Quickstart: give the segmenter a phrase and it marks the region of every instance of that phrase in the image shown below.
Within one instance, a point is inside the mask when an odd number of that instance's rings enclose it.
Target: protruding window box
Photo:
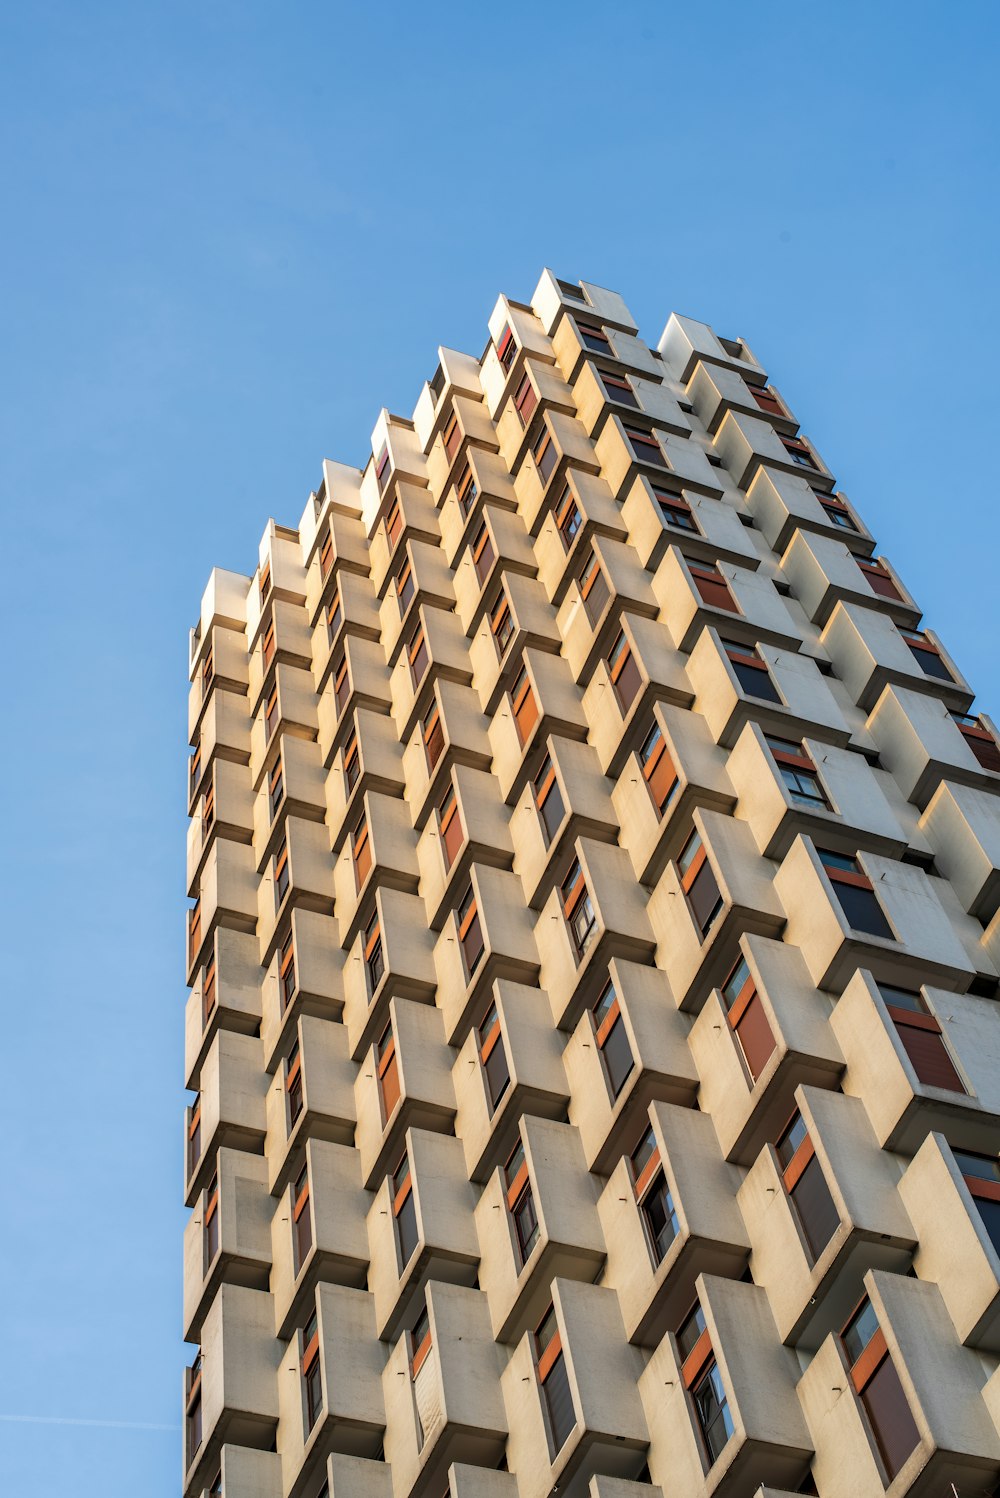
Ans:
[[[274,1342],[277,1353],[273,1383],[278,1392],[283,1439],[282,1460],[285,1498],[311,1498],[332,1452],[375,1458],[384,1440],[385,1412],[381,1381],[387,1351],[377,1337],[373,1296],[364,1290],[321,1283],[316,1292],[315,1319],[319,1361],[312,1424],[303,1377],[288,1370],[301,1370],[303,1354],[308,1352],[300,1329],[286,1347]]]
[[[802,644],[797,626],[770,578],[758,572],[726,562],[710,564],[688,559],[677,545],[668,548],[651,582],[660,610],[659,618],[667,625],[675,648],[689,653],[707,622],[728,638],[770,643],[796,654]]]
[[[642,1364],[640,1352],[627,1344],[615,1291],[561,1277],[550,1286],[555,1325],[543,1351],[538,1351],[538,1337],[532,1328],[522,1337],[500,1379],[509,1423],[508,1462],[518,1475],[520,1498],[547,1498],[554,1490],[571,1495],[632,1493],[623,1483],[602,1483],[601,1478],[637,1479],[645,1464],[649,1436],[636,1385]]]
[[[470,634],[486,608],[488,599],[492,598],[492,585],[502,575],[534,578],[538,571],[534,552],[520,517],[508,509],[487,503],[483,506],[478,524],[471,528],[452,565],[455,569],[454,588],[457,611],[464,629]]]
[[[684,708],[692,706],[692,692],[680,659],[663,624],[647,617],[627,613],[620,618],[620,634],[609,638],[605,656],[597,662],[582,701],[591,727],[590,740],[598,752],[604,774],[617,778],[632,750],[639,749],[648,733],[651,713],[656,703],[669,703]],[[630,659],[623,661],[626,650]]]
[[[433,496],[427,489],[399,483],[394,504],[377,524],[368,541],[364,555],[364,573],[367,578],[370,570],[370,582],[379,601],[383,598],[403,555],[403,549],[408,541],[419,541],[431,546],[440,545],[441,527]]]
[[[280,737],[297,737],[312,741],[317,737],[319,721],[315,686],[311,670],[297,666],[280,664],[275,667],[272,684],[253,717],[250,741],[251,754],[250,759],[251,782],[255,791],[259,788],[274,762]]]
[[[398,998],[390,1000],[387,1027],[360,1065],[355,1086],[358,1125],[356,1137],[365,1189],[373,1190],[402,1153],[408,1128],[448,1133],[453,1129],[456,1108],[452,1076],[452,1055],[444,1040],[443,1019],[436,1007]]]
[[[670,859],[677,857],[690,830],[692,810],[699,806],[727,813],[733,810],[736,798],[726,772],[726,757],[711,739],[702,716],[659,700],[646,720],[647,733],[625,761],[612,794],[623,847],[629,852],[637,880],[650,887],[655,886]]]
[[[267,1091],[267,1153],[270,1191],[280,1192],[301,1162],[301,1147],[306,1139],[321,1139],[346,1146],[354,1143],[356,1112],[353,1069],[348,1051],[345,1027],[307,1014],[299,1020],[294,1046],[282,1062]]]
[[[792,1102],[802,1123],[798,1132],[762,1150],[738,1191],[738,1202],[752,1242],[755,1282],[766,1290],[781,1340],[811,1349],[846,1321],[862,1293],[862,1275],[872,1264],[902,1275],[908,1268],[917,1237],[894,1185],[899,1178],[895,1162],[879,1145],[860,1099],[800,1086]]]
[[[335,912],[338,918],[341,944],[346,948],[370,915],[372,893],[378,888],[386,887],[409,893],[416,892],[419,882],[419,870],[409,808],[404,800],[370,792],[357,809],[358,819],[341,849],[334,868]]]
[[[600,460],[581,423],[572,415],[557,410],[546,413],[529,431],[529,447],[515,475],[514,482],[520,513],[532,539],[536,538],[553,500],[563,492],[570,468],[594,475],[600,474]]]
[[[566,1124],[524,1116],[516,1151],[487,1181],[474,1212],[481,1257],[479,1283],[488,1296],[493,1333],[499,1342],[513,1343],[539,1322],[551,1297],[553,1278],[562,1277],[591,1282],[598,1278],[605,1260],[605,1245],[596,1207],[596,1184],[587,1167],[578,1131]]]
[[[725,1158],[748,1168],[766,1143],[777,1138],[794,1109],[794,1090],[802,1084],[836,1090],[846,1063],[830,1026],[831,1001],[814,987],[800,954],[791,945],[749,933],[743,937],[731,972],[710,995],[691,1029],[690,1046],[701,1079],[700,1104],[711,1114]]]
[[[427,455],[427,476],[432,494],[439,499],[446,491],[450,480],[460,472],[471,448],[481,448],[494,453],[498,450],[497,434],[483,399],[456,391],[452,398],[451,405]]]
[[[688,385],[700,360],[742,373],[746,371],[762,383],[766,378],[766,373],[743,340],[720,339],[708,325],[688,317],[672,313],[661,336],[658,347],[666,368],[681,384]]]
[[[281,1350],[274,1337],[273,1304],[267,1293],[234,1284],[222,1284],[206,1315],[202,1329],[201,1354],[193,1375],[185,1373],[186,1420],[183,1498],[197,1498],[217,1474],[225,1448],[242,1447],[268,1452],[274,1442],[279,1415],[279,1370]],[[194,1403],[199,1407],[192,1419]]]
[[[708,1273],[735,1279],[744,1274],[751,1246],[735,1200],[740,1172],[723,1160],[709,1116],[701,1111],[655,1102],[646,1117],[636,1114],[631,1147],[648,1127],[652,1140],[644,1140],[632,1160],[627,1152],[621,1157],[599,1199],[598,1208],[607,1244],[609,1280],[617,1286],[627,1338],[642,1347],[655,1347],[668,1332],[681,1325],[695,1298],[697,1276]]]
[[[630,549],[623,543],[603,536],[594,538],[589,558],[584,558],[583,570],[575,586],[570,589],[559,611],[557,622],[565,653],[575,680],[582,687],[587,687],[599,658],[610,648],[625,615],[655,619],[658,609],[648,577]]]
[[[403,1138],[406,1164],[384,1178],[368,1209],[367,1225],[371,1262],[369,1282],[374,1296],[377,1336],[388,1341],[416,1322],[429,1281],[468,1286],[475,1284],[479,1262],[479,1246],[473,1220],[474,1192],[466,1176],[462,1146],[454,1137],[410,1129]]]
[[[974,693],[934,635],[927,631],[920,638],[928,646],[921,659],[885,612],[838,601],[823,631],[822,643],[852,699],[867,713],[872,710],[886,686],[897,685],[935,696],[948,708],[964,714],[970,710]]]
[[[303,821],[324,822],[326,815],[326,777],[317,743],[290,737],[282,741],[280,752],[258,790],[252,804],[254,852],[258,871],[262,869],[280,839],[286,819],[293,816]]]
[[[776,431],[789,435],[795,435],[797,424],[777,392],[769,385],[748,381],[742,374],[750,372],[746,365],[740,370],[702,361],[696,365],[687,387],[688,397],[699,419],[711,435],[717,432],[727,412],[731,410],[755,419],[768,421]]]
[[[516,802],[528,777],[531,750],[554,735],[584,741],[588,736],[588,722],[567,662],[560,656],[529,649],[524,652],[523,665],[506,698],[501,702],[488,730],[493,756],[492,768],[506,803],[511,806]]]
[[[460,465],[453,480],[446,490],[439,511],[441,542],[449,567],[454,568],[458,557],[477,529],[487,504],[494,510],[501,508],[510,511],[517,511],[517,498],[512,478],[501,455],[482,448],[469,448],[467,452],[465,465]]]
[[[624,540],[626,531],[621,512],[604,480],[599,476],[571,467],[566,473],[563,488],[552,497],[534,543],[539,578],[545,589],[549,602],[558,608],[579,569],[580,559],[586,555],[596,537]]]
[[[184,1339],[192,1343],[200,1340],[205,1319],[222,1283],[245,1286],[258,1290],[268,1290],[272,1259],[270,1233],[273,1204],[268,1192],[266,1162],[261,1156],[223,1147],[217,1154],[215,1175],[193,1208],[184,1232]]]
[[[205,955],[205,963],[198,971],[185,1007],[185,1086],[197,1091],[206,1054],[220,1029],[252,1035],[261,1023],[261,974],[256,937],[218,925]]]
[[[526,647],[538,652],[559,653],[561,640],[541,585],[537,580],[519,575],[503,573],[501,590],[495,596],[483,594],[484,608],[474,623],[474,633],[467,647],[473,671],[473,682],[484,714],[489,718],[493,717],[517,675]]]
[[[712,563],[723,561],[748,570],[757,569],[760,560],[734,507],[715,498],[684,490],[673,482],[657,481],[647,473],[636,477],[621,507],[621,517],[628,528],[628,542],[635,550],[641,565],[653,572],[657,569],[667,548],[675,545],[687,557],[696,562]]]
[[[487,723],[480,709],[477,695],[472,687],[440,679],[435,685],[425,713],[417,724],[403,753],[403,766],[407,793],[415,829],[420,832],[439,804],[454,765],[462,764],[489,772],[492,762],[492,752],[487,734]]]
[[[808,617],[820,628],[825,624],[839,601],[879,610],[903,627],[916,628],[921,611],[898,577],[884,560],[858,559],[841,540],[798,531],[792,538],[781,560],[782,570]]]
[[[249,662],[246,637],[243,630],[216,624],[208,631],[192,670],[192,681],[188,699],[188,719],[189,741],[194,743],[211,705],[218,696],[227,695],[245,699],[249,682]]]
[[[1000,1150],[1000,1024],[995,1001],[920,985],[919,978],[908,984],[912,994],[898,988],[905,974],[897,964],[894,982],[888,970],[882,988],[869,971],[854,972],[831,1015],[831,1025],[847,1062],[843,1088],[863,1101],[882,1147],[912,1155],[930,1131],[946,1132],[954,1147],[989,1154]]]
[[[417,612],[422,606],[434,607],[449,611],[455,608],[455,590],[454,579],[440,546],[414,540],[399,548],[394,560],[394,569],[379,610],[379,637],[388,665],[392,669],[403,650]]]
[[[929,1498],[940,1493],[987,1492],[1000,1467],[1000,1442],[991,1412],[996,1409],[996,1376],[984,1386],[983,1362],[975,1352],[956,1345],[955,1330],[938,1285],[874,1269],[865,1274],[863,1289],[878,1320],[874,1334],[854,1367],[840,1335],[832,1332],[809,1364],[799,1383],[799,1397],[816,1445],[813,1474],[818,1491],[833,1498],[853,1498],[859,1494],[897,1493]]]
[[[371,562],[368,543],[359,514],[350,514],[331,503],[318,526],[307,570],[305,593],[305,616],[311,626],[315,628],[325,601],[334,586],[350,586],[346,579],[361,578],[370,591],[369,569]]]
[[[571,419],[577,415],[573,394],[553,363],[528,357],[524,360],[519,376],[509,386],[509,397],[496,418],[496,434],[502,455],[510,471],[516,474],[529,448],[538,413],[547,412],[551,417],[559,414]]]
[[[390,999],[395,996],[432,1004],[436,985],[432,933],[427,929],[425,908],[418,896],[383,887],[375,892],[375,910],[366,927],[357,936],[344,966],[344,1019],[349,1039],[351,1056],[357,1061],[382,1033],[387,1020]]]
[[[551,894],[533,926],[541,964],[540,985],[549,996],[554,1022],[562,1030],[574,1030],[584,1010],[596,1000],[607,980],[609,964],[614,957],[642,963],[652,959],[656,939],[644,905],[643,893],[635,882],[628,854],[623,849],[581,838],[576,841],[573,865]]]
[[[365,795],[370,791],[399,798],[405,791],[405,776],[403,752],[390,717],[367,708],[359,708],[354,711],[352,730],[342,738],[326,777],[325,791],[326,815],[333,851],[338,854],[343,843],[349,837],[363,806]]]
[[[450,910],[454,908],[469,878],[470,867],[474,863],[510,869],[514,859],[509,814],[500,796],[495,780],[484,770],[456,764],[435,817],[428,820],[416,849],[418,865],[421,871],[420,889],[432,931],[440,930]]]
[[[806,475],[810,482],[825,491],[833,488],[834,480],[811,444],[798,437],[782,437],[769,421],[730,409],[726,413],[714,436],[715,450],[738,485],[744,490],[748,488],[757,470],[765,465],[770,469]]]
[[[832,852],[826,866],[811,841],[799,835],[774,874],[774,888],[789,919],[784,939],[800,948],[815,985],[837,993],[860,965],[880,979],[902,985],[935,979],[947,988],[965,989],[976,975],[965,943],[958,934],[965,916],[953,894],[948,907],[942,902],[941,881],[929,879],[921,868],[860,851],[846,880],[834,863],[843,856]],[[986,971],[991,966],[983,953],[980,963]],[[972,946],[972,929],[967,932],[968,948]]]
[[[202,867],[195,905],[187,914],[187,982],[193,984],[196,974],[207,962],[216,930],[223,927],[238,932],[253,932],[256,923],[257,887],[251,846],[224,839],[213,840]]]
[[[352,1148],[313,1137],[306,1144],[300,1159],[305,1162],[309,1191],[307,1203],[296,1206],[294,1181],[288,1185],[276,1205],[271,1199],[270,1234],[274,1268],[271,1281],[278,1338],[287,1339],[307,1317],[320,1282],[365,1288],[369,1264],[369,1247],[365,1221],[370,1199],[362,1187],[358,1156]],[[302,1257],[297,1251],[295,1210],[308,1212],[310,1220],[307,1234],[299,1235],[308,1245]]]
[[[638,1381],[649,1427],[649,1468],[652,1481],[695,1498],[797,1489],[808,1471],[813,1451],[812,1441],[795,1392],[799,1369],[793,1352],[780,1344],[765,1291],[758,1286],[700,1274],[695,1287],[706,1329],[685,1358],[679,1354],[675,1335],[664,1336]]]
[[[478,864],[471,867],[469,889],[475,912],[467,900],[462,900],[454,917],[446,922],[434,946],[434,964],[438,980],[437,1002],[444,1015],[447,1041],[451,1045],[461,1045],[491,986],[498,977],[531,984],[537,980],[539,968],[530,912],[525,908],[520,881],[514,873]]]
[[[509,1157],[516,1140],[522,1115],[562,1120],[566,1115],[569,1093],[562,1058],[562,1039],[552,1026],[550,1013],[539,990],[501,978],[484,998],[482,1018],[469,1032],[454,1062],[453,1073],[457,1110],[455,1129],[464,1146],[469,1179],[480,1184]]]
[[[932,696],[905,687],[889,686],[882,692],[869,717],[867,728],[878,746],[881,761],[892,774],[904,796],[923,810],[943,779],[957,784],[993,788],[1000,784],[997,770],[988,768],[995,754],[1000,758],[997,730],[989,718],[953,714]]]
[[[290,925],[281,941],[276,945],[263,981],[261,1034],[266,1070],[273,1072],[289,1048],[290,1034],[302,1015],[315,1015],[332,1020],[340,1019],[343,1008],[343,973],[346,956],[339,946],[332,917],[303,908],[290,911]]]
[[[398,657],[390,679],[392,711],[400,741],[406,743],[430,705],[435,681],[443,679],[466,684],[472,681],[467,642],[456,613],[423,605],[412,620],[405,647]]]
[[[581,836],[613,844],[618,841],[618,823],[597,754],[590,745],[562,738],[551,738],[535,776],[525,786],[509,824],[515,851],[513,867],[521,879],[530,909],[540,910],[559,876],[569,847]]]
[[[565,1047],[564,1062],[571,1095],[570,1120],[580,1132],[589,1171],[606,1176],[634,1141],[629,1137],[654,1100],[692,1107],[698,1090],[698,1076],[687,1042],[688,1025],[674,1007],[665,975],[658,969],[614,958],[608,966],[608,981],[595,1006],[583,1014]]]
[[[220,1030],[209,1048],[201,1072],[201,1089],[194,1102],[184,1112],[185,1204],[191,1208],[214,1172],[216,1152],[223,1147],[263,1154],[266,1129],[265,1108],[266,1077],[261,1066],[260,1041],[252,1036]]]
[[[201,720],[194,739],[195,751],[188,763],[189,814],[194,814],[199,799],[204,791],[207,779],[216,761],[225,761],[244,766],[249,764],[251,721],[247,699],[232,693],[218,693],[212,697]]]
[[[936,791],[921,818],[921,827],[933,846],[936,866],[942,877],[949,881],[966,911],[987,925],[1000,910],[1000,802],[995,794],[988,791],[944,782]]]
[[[783,553],[797,531],[836,537],[856,556],[867,557],[874,551],[875,541],[853,508],[840,493],[820,493],[802,476],[760,467],[747,491],[747,502],[755,521],[770,547],[779,555]]]
[[[386,1417],[385,1460],[390,1464],[397,1492],[405,1492],[413,1498],[436,1498],[449,1491],[454,1462],[477,1464],[486,1469],[495,1468],[503,1458],[507,1435],[507,1422],[499,1382],[503,1359],[492,1338],[485,1297],[479,1290],[436,1282],[427,1288],[426,1315],[415,1331],[406,1330],[391,1353],[383,1377]],[[503,1475],[486,1471],[487,1478]]]
[[[690,422],[669,389],[662,381],[662,371],[658,369],[654,377],[645,377],[603,365],[599,371],[596,365],[588,360],[581,363],[572,390],[577,414],[592,440],[596,440],[606,421],[617,411],[628,420],[635,414],[683,436],[691,431]]]
[[[726,624],[703,628],[691,651],[686,667],[697,710],[705,717],[714,740],[722,746],[731,749],[748,719],[759,723],[764,730],[788,738],[820,736],[842,746],[849,742],[852,734],[841,707],[812,656],[765,643],[756,646],[730,637]]]
[[[627,328],[618,321],[605,318],[597,306],[579,305],[572,308],[571,315],[562,317],[552,336],[552,349],[564,378],[570,385],[578,381],[583,365],[598,353],[613,367],[618,364],[623,372],[651,381],[661,381],[664,367],[638,335],[634,323]],[[603,336],[600,340],[592,336],[594,328]]]
[[[255,637],[250,642],[248,666],[248,701],[252,712],[257,712],[278,663],[309,670],[313,662],[314,640],[309,621],[300,604],[276,600],[261,619]]]
[[[700,880],[693,906],[685,885],[692,871],[680,872],[688,842],[682,849],[679,862],[668,865],[648,903],[647,911],[665,967],[669,966],[670,981],[675,1003],[686,1012],[698,1013],[712,989],[725,980],[739,953],[739,940],[746,932],[779,937],[786,919],[773,885],[773,867],[760,857],[747,824],[714,811],[696,808],[693,815],[694,830],[702,839],[704,857],[694,875]],[[717,890],[711,909],[704,909],[713,879]],[[700,898],[703,883],[706,899]]]
[[[334,869],[327,828],[321,823],[288,817],[284,825],[284,838],[274,846],[270,861],[263,866],[256,891],[257,915],[257,932],[262,966],[267,967],[274,953],[284,940],[292,910],[300,908],[326,915],[332,914]]]

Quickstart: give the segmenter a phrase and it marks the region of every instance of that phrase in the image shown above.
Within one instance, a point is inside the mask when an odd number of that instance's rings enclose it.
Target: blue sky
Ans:
[[[479,353],[496,293],[528,298],[543,265],[620,289],[653,344],[672,309],[749,340],[967,674],[1000,717],[1000,674],[989,616],[1000,527],[989,441],[995,427],[997,186],[993,64],[1000,25],[995,4],[667,4],[452,6],[226,3],[37,3],[0,14],[3,152],[0,457],[9,648],[5,892],[9,973],[2,1118],[7,1229],[1,1236],[0,1489],[13,1494],[164,1498],[179,1492],[180,1258],[183,821],[187,633],[212,564],[249,571],[267,515],[295,524],[325,456],[360,464],[380,406],[409,415],[441,343]],[[60,1422],[121,1421],[140,1429]]]

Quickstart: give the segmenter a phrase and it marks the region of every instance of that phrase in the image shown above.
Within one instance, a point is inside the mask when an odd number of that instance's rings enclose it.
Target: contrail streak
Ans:
[[[56,1417],[25,1414],[0,1414],[0,1422],[86,1427],[172,1432],[178,1431],[180,1426],[153,1423],[66,1417]]]

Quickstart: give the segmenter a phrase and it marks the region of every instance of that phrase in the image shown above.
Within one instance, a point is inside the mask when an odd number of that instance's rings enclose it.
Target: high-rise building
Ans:
[[[381,412],[364,469],[329,461],[296,529],[269,523],[252,577],[213,571],[191,639],[187,1081],[184,1335],[199,1351],[185,1378],[184,1495],[196,1498],[742,1498],[809,1492],[823,1498],[983,1498],[1000,1479],[1000,748],[959,669],[749,346],[676,314],[651,350],[618,294],[544,273],[529,306],[500,297],[481,358],[443,350],[409,420]]]

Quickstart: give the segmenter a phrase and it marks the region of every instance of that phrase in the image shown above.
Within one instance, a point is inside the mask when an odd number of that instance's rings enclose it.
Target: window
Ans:
[[[564,818],[565,809],[559,784],[550,755],[546,753],[533,782],[533,797],[541,821],[546,847],[550,846],[552,841]]]
[[[273,736],[278,722],[278,696],[277,683],[275,683],[268,694],[265,705],[265,736],[268,743]]]
[[[881,559],[868,559],[856,558],[857,564],[867,580],[873,592],[878,595],[894,601],[904,602],[903,596],[887,569],[885,562]]]
[[[980,718],[972,715],[952,711],[951,716],[965,739],[968,746],[982,768],[994,772],[1000,772],[1000,748],[997,743]]]
[[[188,1464],[202,1445],[203,1435],[202,1391],[201,1386],[202,1360],[200,1351],[194,1362],[187,1370],[187,1396],[185,1414]]]
[[[219,1183],[217,1172],[203,1194],[203,1216],[204,1272],[206,1273],[218,1254],[220,1246]]]
[[[578,963],[583,959],[597,932],[597,919],[578,858],[574,860],[560,888],[564,915],[568,925]]]
[[[538,1240],[539,1232],[537,1215],[534,1207],[531,1184],[523,1144],[520,1137],[505,1166],[505,1182],[507,1190],[507,1204],[513,1226],[522,1266],[526,1262]]]
[[[472,556],[474,569],[481,587],[484,583],[495,560],[495,553],[488,527],[484,519],[478,529],[472,543]]]
[[[453,413],[445,426],[444,435],[444,447],[449,463],[453,462],[456,454],[461,444],[463,436],[462,430],[459,424],[457,413]]]
[[[291,1133],[303,1110],[304,1104],[303,1081],[300,1050],[297,1038],[292,1046],[286,1059],[284,1070],[284,1080],[286,1103],[286,1124],[288,1135]]]
[[[364,942],[364,955],[370,996],[375,994],[384,972],[384,960],[379,918],[376,912],[366,928]]]
[[[627,714],[642,686],[642,677],[625,632],[620,630],[612,647],[607,662],[610,677],[617,700],[623,716]]]
[[[894,934],[881,908],[870,881],[861,869],[857,857],[817,848],[817,854],[834,889],[848,923],[854,930],[893,941]]]
[[[546,1414],[551,1447],[550,1453],[553,1458],[563,1447],[576,1424],[576,1417],[554,1308],[550,1307],[534,1335],[537,1372]]]
[[[345,785],[345,792],[348,798],[360,779],[361,769],[361,763],[357,731],[353,731],[344,749],[343,762]]]
[[[485,945],[474,890],[470,884],[460,904],[457,914],[459,938],[462,949],[467,979],[471,979],[481,960],[485,949]]]
[[[502,368],[508,375],[514,362],[518,349],[510,325],[506,323],[499,341],[496,346],[498,358]]]
[[[780,440],[789,457],[796,465],[813,468],[817,466],[809,447],[801,438],[796,438],[781,436]]]
[[[266,673],[274,657],[276,646],[274,617],[272,617],[265,631],[262,642],[262,652],[263,668]]]
[[[334,559],[334,546],[332,534],[328,528],[319,553],[319,562],[321,579],[325,580],[330,575]]]
[[[199,741],[190,760],[189,771],[189,779],[190,789],[189,794],[193,791],[199,778],[201,768],[202,756],[202,750],[200,741]]]
[[[569,283],[562,280],[557,280],[557,285],[560,293],[563,298],[587,305],[587,298],[579,287],[573,283]]]
[[[567,485],[555,508],[556,526],[565,550],[569,551],[582,524],[582,516],[573,492]]]
[[[689,503],[682,497],[654,487],[653,491],[664,523],[672,528],[698,534],[698,529]]]
[[[536,408],[538,397],[530,377],[527,371],[523,376],[517,388],[514,399],[514,405],[523,428],[527,428],[532,414]]]
[[[640,409],[640,403],[627,377],[616,375],[602,368],[600,376],[608,401],[638,409]]]
[[[283,769],[282,759],[279,757],[269,773],[268,782],[268,799],[270,818],[273,821],[284,798]]]
[[[594,627],[598,623],[611,596],[611,590],[597,556],[592,550],[584,567],[580,582],[580,592],[589,621]]]
[[[618,997],[613,983],[609,981],[593,1007],[592,1011],[596,1042],[599,1051],[612,1098],[617,1099],[635,1064],[621,1012]]]
[[[377,1043],[376,1052],[378,1081],[383,1125],[388,1121],[400,1097],[400,1084],[397,1055],[391,1021],[386,1026]]]
[[[207,1025],[209,1019],[215,1007],[217,999],[216,978],[216,963],[214,951],[212,952],[202,970],[202,1006],[203,1026]]]
[[[890,1483],[919,1442],[919,1434],[874,1310],[866,1297],[844,1329],[841,1338],[853,1386],[867,1417]]]
[[[738,606],[730,590],[729,584],[720,572],[717,566],[712,567],[689,564],[689,571],[702,601],[709,606],[733,613],[739,613]]]
[[[509,1087],[510,1075],[499,1017],[495,1002],[491,1002],[477,1034],[480,1059],[484,1072],[489,1109],[491,1117]]]
[[[769,734],[764,737],[792,802],[799,805],[830,810],[830,804],[811,758],[801,745]]]
[[[639,749],[639,760],[642,767],[643,777],[658,814],[661,818],[677,792],[679,785],[677,774],[667,750],[659,724],[655,723]]]
[[[293,933],[290,925],[281,946],[279,960],[279,987],[281,1014],[285,1013],[294,996],[296,989],[295,959]]]
[[[188,934],[189,942],[189,961],[193,959],[200,945],[201,937],[201,901],[200,894],[188,914],[189,926]]]
[[[603,327],[581,321],[577,318],[576,325],[584,346],[591,351],[615,357],[615,351]]]
[[[921,994],[880,982],[879,989],[891,1020],[918,1079],[922,1084],[961,1094],[967,1092],[948,1051],[940,1024],[930,1012]]]
[[[201,1156],[202,1147],[201,1134],[201,1098],[199,1094],[194,1104],[189,1110],[188,1119],[187,1162],[187,1172],[188,1178],[192,1175]]]
[[[270,559],[264,566],[260,574],[259,586],[261,605],[271,591],[272,584],[271,569]]]
[[[449,781],[442,801],[437,809],[438,831],[446,871],[450,871],[457,855],[465,840],[465,833],[459,811],[454,785]]]
[[[769,387],[750,386],[750,392],[757,406],[765,412],[783,417],[788,415],[773,389]]]
[[[502,659],[514,635],[514,625],[508,600],[505,593],[501,590],[499,597],[491,612],[490,621],[490,626],[499,657]]]
[[[351,683],[347,657],[345,652],[341,657],[334,671],[334,693],[338,711],[338,718],[342,716],[351,692]]]
[[[858,533],[858,528],[846,504],[833,496],[817,495],[818,501],[831,523],[839,528]]]
[[[703,939],[723,907],[723,902],[713,869],[708,861],[700,833],[696,831],[691,834],[678,860],[677,866],[681,884],[697,929]]]
[[[539,717],[537,702],[528,676],[526,667],[522,666],[518,674],[511,692],[511,704],[514,721],[520,744],[524,746]]]
[[[293,1241],[294,1253],[294,1271],[298,1274],[310,1251],[313,1240],[311,1216],[308,1168],[304,1166],[294,1184],[292,1190]]]
[[[377,481],[380,494],[384,493],[391,477],[391,466],[388,449],[387,442],[383,442],[376,457],[375,464]]]
[[[444,733],[437,702],[433,701],[421,724],[421,734],[429,771],[433,771],[439,760],[444,747]]]
[[[995,1251],[1000,1255],[1000,1162],[996,1157],[984,1156],[953,1148],[954,1159],[962,1174]]]
[[[677,1333],[677,1344],[682,1359],[681,1377],[688,1394],[709,1467],[717,1460],[734,1430],[734,1425],[724,1384],[722,1380],[702,1310],[697,1304]]]
[[[385,534],[390,554],[393,552],[404,527],[403,517],[399,500],[395,499],[392,504],[384,520]]]
[[[290,870],[287,843],[282,841],[275,853],[274,864],[274,881],[276,908],[280,906],[288,891],[290,883]]]
[[[418,688],[427,670],[429,659],[424,633],[422,626],[418,626],[408,646],[408,657],[411,680],[414,689]]]
[[[623,429],[636,461],[662,469],[669,468],[661,447],[654,434],[649,431],[624,424]]]
[[[900,631],[921,671],[927,676],[954,684],[954,678],[943,658],[938,647],[922,632],[902,630]]]
[[[396,1227],[400,1272],[405,1269],[418,1245],[418,1233],[410,1167],[408,1156],[404,1154],[392,1177],[393,1211]]]
[[[532,444],[532,453],[541,483],[543,488],[547,485],[558,460],[558,453],[547,428],[543,425],[539,430]]]
[[[653,1125],[647,1125],[638,1143],[632,1151],[629,1158],[632,1179],[637,1198],[641,1195],[659,1164],[659,1152]]]
[[[799,1223],[812,1263],[816,1262],[839,1226],[839,1215],[801,1114],[796,1113],[779,1139],[777,1153],[784,1168],[782,1178],[786,1193]]]
[[[410,562],[407,558],[400,569],[396,579],[396,591],[400,617],[404,616],[414,596],[415,586],[412,569]]]
[[[307,1322],[302,1334],[301,1373],[303,1388],[307,1433],[313,1429],[323,1408],[322,1374],[319,1353],[319,1341],[317,1316],[314,1311]]]
[[[756,645],[746,645],[740,642],[721,640],[723,647],[741,689],[747,696],[781,705],[781,699]]]
[[[662,1167],[658,1167],[653,1174],[638,1203],[640,1214],[655,1263],[661,1263],[679,1231],[679,1223],[672,1197]]]
[[[776,1042],[746,959],[741,956],[720,989],[731,1027],[739,1043],[748,1072],[753,1082],[758,1079],[776,1048]]]
[[[425,1303],[418,1316],[410,1335],[411,1369],[411,1376],[415,1378],[430,1351],[432,1344],[432,1336],[427,1307]]]
[[[202,800],[202,832],[203,840],[208,839],[215,817],[215,789],[213,780],[207,787]]]
[[[478,486],[470,467],[466,465],[456,485],[456,490],[459,506],[464,519],[468,517],[479,494]]]
[[[370,871],[372,864],[372,857],[370,840],[366,817],[362,817],[355,829],[352,840],[352,853],[356,885],[356,889],[360,891]]]

